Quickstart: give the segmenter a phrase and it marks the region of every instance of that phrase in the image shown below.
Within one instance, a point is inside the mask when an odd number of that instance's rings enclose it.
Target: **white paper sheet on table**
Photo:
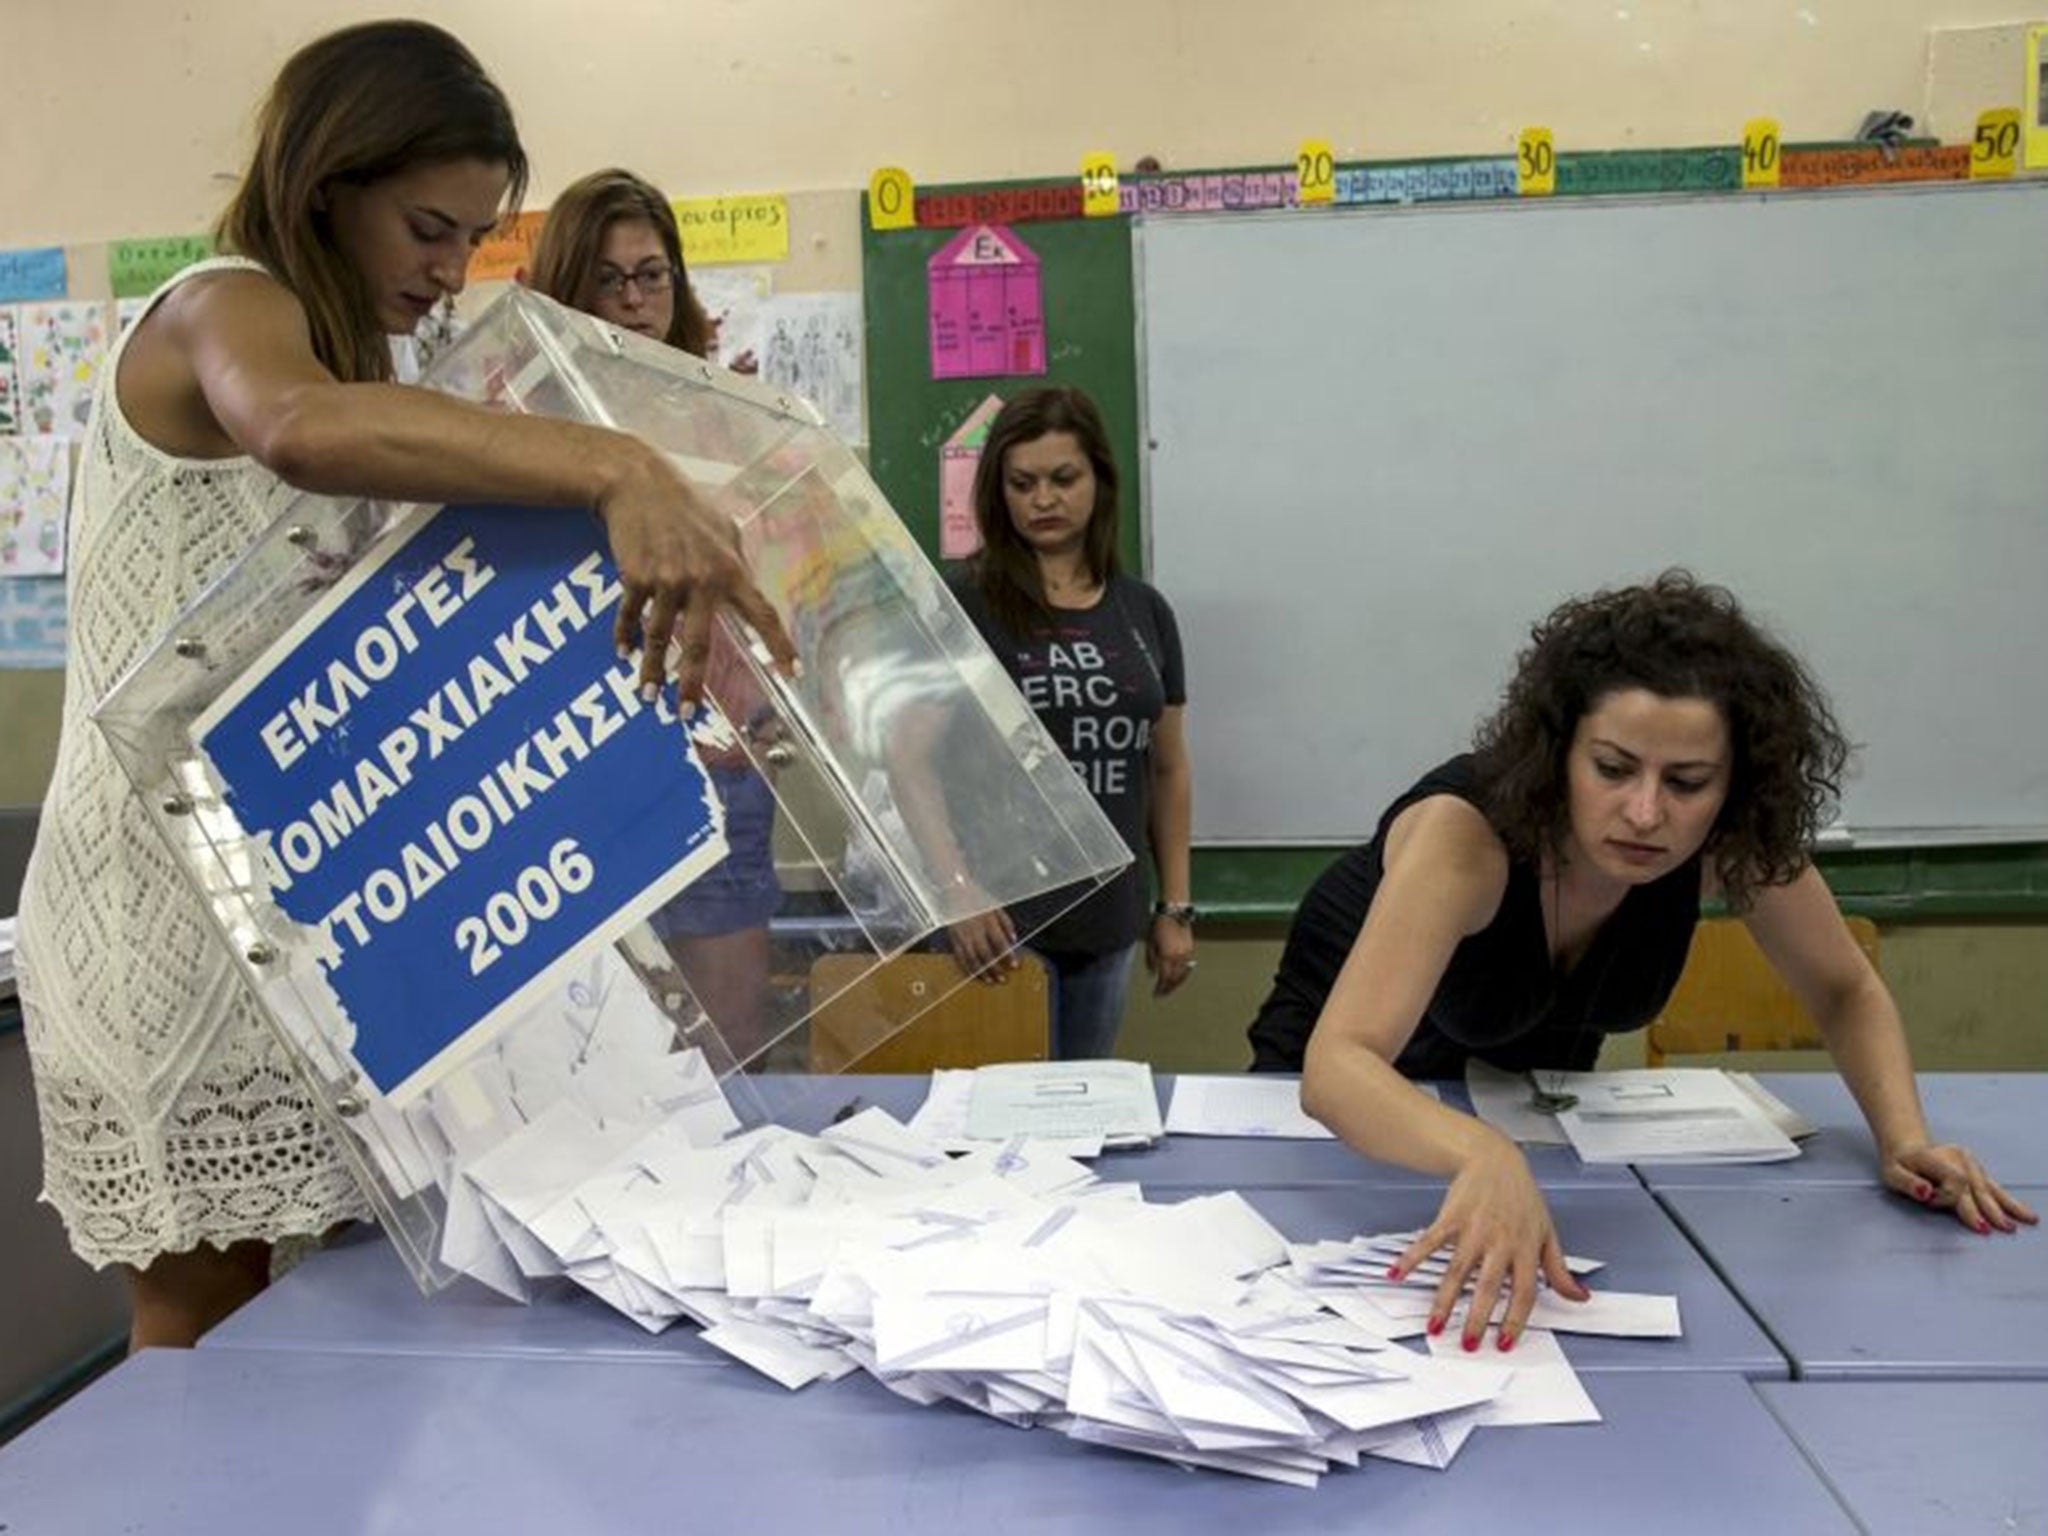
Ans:
[[[940,1069],[933,1072],[925,1100],[907,1123],[909,1129],[948,1152],[969,1152],[995,1143],[967,1135],[969,1109],[976,1069]],[[1103,1136],[1097,1134],[1066,1137],[1032,1137],[1034,1149],[1076,1159],[1092,1159],[1103,1153]]]
[[[1485,1360],[1492,1364],[1509,1363],[1513,1375],[1501,1394],[1469,1411],[1477,1424],[1498,1426],[1585,1423],[1601,1421],[1601,1415],[1553,1334],[1532,1327],[1515,1339],[1511,1352],[1499,1352],[1497,1330],[1489,1327],[1475,1352],[1464,1352],[1461,1335],[1448,1331],[1428,1341],[1432,1356],[1456,1363]]]
[[[976,1068],[970,1093],[966,1130],[971,1138],[1005,1140],[1020,1134],[1032,1137],[1102,1136],[1106,1145],[1150,1143],[1163,1133],[1153,1075],[1148,1064],[1116,1060],[1009,1063]]]
[[[1582,1161],[1589,1163],[1724,1163],[1781,1161],[1800,1155],[1797,1146],[1769,1120],[1756,1101],[1716,1069],[1648,1069],[1618,1072],[1561,1075],[1560,1091],[1577,1096],[1577,1106],[1560,1112],[1557,1119]]]
[[[1768,1089],[1750,1073],[1728,1070],[1724,1075],[1755,1102],[1774,1126],[1795,1142],[1817,1134],[1820,1129],[1817,1125]]]
[[[1175,1079],[1164,1127],[1168,1134],[1320,1140],[1334,1139],[1334,1133],[1305,1113],[1300,1106],[1298,1079],[1249,1074],[1236,1076],[1181,1075]]]
[[[1525,1074],[1509,1072],[1474,1058],[1467,1058],[1466,1084],[1476,1116],[1513,1140],[1524,1145],[1568,1145],[1568,1139],[1554,1115],[1534,1108],[1532,1087]]]

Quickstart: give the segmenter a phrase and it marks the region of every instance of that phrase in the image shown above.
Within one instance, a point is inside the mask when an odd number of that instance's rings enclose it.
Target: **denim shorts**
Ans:
[[[769,783],[750,767],[712,767],[707,771],[724,810],[728,856],[650,917],[651,924],[664,936],[702,937],[765,926],[777,910],[782,898],[773,863],[772,836],[777,803]]]

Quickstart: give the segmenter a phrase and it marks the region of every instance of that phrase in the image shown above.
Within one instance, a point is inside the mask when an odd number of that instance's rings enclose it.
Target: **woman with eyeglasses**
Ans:
[[[629,331],[654,338],[698,357],[707,357],[712,339],[708,318],[690,290],[676,218],[666,197],[650,183],[620,168],[591,173],[568,187],[552,204],[537,242],[527,283],[535,291]]]
[[[651,919],[700,1004],[740,1059],[749,1058],[765,1040],[762,1025],[770,971],[769,921],[782,902],[771,850],[776,803],[771,786],[737,744],[737,733],[697,731],[698,749],[723,805],[729,856]],[[702,358],[709,354],[716,332],[690,287],[676,218],[666,195],[643,178],[617,168],[595,172],[570,185],[551,206],[538,239],[527,284],[537,292],[617,326]],[[709,693],[737,727],[761,705],[746,666],[722,632],[716,632],[707,670]]]

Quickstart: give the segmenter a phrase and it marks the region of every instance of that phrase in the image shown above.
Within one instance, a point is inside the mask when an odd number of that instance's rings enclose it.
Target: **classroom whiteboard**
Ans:
[[[1301,843],[1355,841],[1418,772],[1462,747],[1495,702],[1531,623],[1564,597],[1682,564],[1729,586],[1808,660],[1861,751],[1841,820],[1863,842],[1992,841],[2048,835],[2048,185],[2025,182],[1930,189],[1515,204],[1148,219],[1137,231],[1150,574],[1178,612],[1188,659],[1198,842]]]

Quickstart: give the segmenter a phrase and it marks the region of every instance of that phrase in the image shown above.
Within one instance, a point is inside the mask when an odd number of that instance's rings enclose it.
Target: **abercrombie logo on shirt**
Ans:
[[[1134,771],[1149,747],[1152,723],[1142,712],[1145,670],[1131,668],[1128,657],[1094,639],[1048,640],[1041,657],[1032,646],[1019,655],[1020,689],[1026,700],[1048,725],[1087,787],[1098,799],[1126,795],[1135,788]]]

